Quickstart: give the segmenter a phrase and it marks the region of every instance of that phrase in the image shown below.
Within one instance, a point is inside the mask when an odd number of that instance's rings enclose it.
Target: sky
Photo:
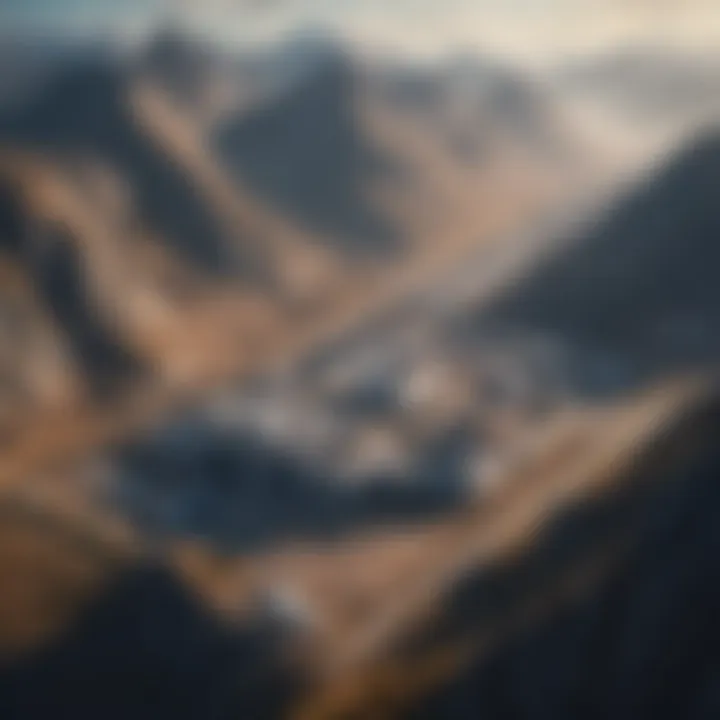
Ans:
[[[165,17],[205,32],[238,42],[261,41],[301,29],[322,27],[362,44],[422,54],[479,50],[534,55],[552,55],[582,52],[620,45],[645,44],[699,48],[720,47],[720,0],[0,0],[0,22],[4,27],[68,33],[114,32],[118,35],[140,33]]]

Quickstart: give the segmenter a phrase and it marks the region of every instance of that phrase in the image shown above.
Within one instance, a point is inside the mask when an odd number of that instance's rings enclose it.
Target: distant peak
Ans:
[[[162,62],[193,59],[203,54],[204,47],[200,40],[181,29],[171,26],[165,26],[158,30],[149,39],[145,45],[143,55],[146,62]]]

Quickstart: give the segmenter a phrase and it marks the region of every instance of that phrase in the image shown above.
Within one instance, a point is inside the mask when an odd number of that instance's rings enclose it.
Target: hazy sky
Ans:
[[[619,44],[648,43],[711,47],[720,44],[720,0],[0,0],[0,22],[6,27],[32,27],[78,32],[113,29],[120,33],[134,32],[148,25],[159,15],[181,16],[192,26],[241,40],[263,39],[297,29],[322,25],[362,42],[429,54],[447,49],[500,49],[511,53],[546,54],[573,52]]]

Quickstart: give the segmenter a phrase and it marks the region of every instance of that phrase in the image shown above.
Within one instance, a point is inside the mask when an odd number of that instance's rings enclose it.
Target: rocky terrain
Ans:
[[[101,47],[39,50],[21,83],[0,82],[0,591],[0,713],[9,718],[70,717],[462,718],[467,717],[713,717],[717,707],[712,609],[717,412],[714,274],[720,221],[715,197],[720,166],[715,110],[680,92],[670,113],[635,58],[538,76],[488,57],[458,58],[429,67],[362,60],[337,42],[297,41],[236,56],[168,29],[129,53]],[[627,94],[659,115],[662,132],[644,133],[621,107]],[[707,89],[706,66],[690,65],[677,71]],[[30,50],[7,45],[6,56],[21,58]]]

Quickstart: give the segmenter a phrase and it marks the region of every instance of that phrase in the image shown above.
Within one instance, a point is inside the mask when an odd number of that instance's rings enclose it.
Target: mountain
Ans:
[[[127,76],[116,65],[82,64],[63,71],[35,101],[0,121],[0,141],[14,148],[61,158],[87,155],[103,162],[118,172],[131,189],[137,203],[139,218],[158,238],[202,268],[219,271],[233,266],[230,248],[231,239],[203,203],[191,181],[144,129],[132,105],[132,87]]]
[[[208,47],[179,32],[168,28],[154,35],[137,60],[137,66],[140,71],[147,74],[158,84],[164,86],[181,104],[190,105],[195,102],[202,102],[204,92],[213,68],[213,56]]]
[[[715,268],[720,258],[720,213],[716,202],[720,178],[720,136],[715,130],[694,141],[641,186],[613,208],[589,232],[544,261],[514,287],[478,311],[474,320],[477,326],[496,325],[547,332],[582,350],[584,357],[616,358],[631,375],[647,379],[651,375],[695,368],[717,360],[720,349],[714,329],[719,319],[717,309],[720,305]]]
[[[431,68],[395,67],[379,72],[379,86],[385,102],[430,123],[435,132],[445,137],[449,147],[460,160],[479,162],[500,143],[509,142],[523,147],[538,157],[556,154],[564,147],[572,147],[572,136],[560,122],[553,91],[538,78],[489,58],[458,56]]]
[[[415,274],[427,276],[463,253],[527,221],[539,205],[551,202],[559,173],[523,147],[518,121],[526,114],[527,85],[508,79],[522,99],[480,89],[459,121],[460,131],[492,152],[471,163],[444,136],[456,132],[454,116],[435,125],[427,119],[434,112],[445,113],[443,100],[427,115],[404,104],[401,92],[383,92],[384,68],[369,70],[338,46],[300,38],[255,60],[261,69],[248,93],[241,88],[253,63],[170,29],[157,34],[133,56],[94,51],[64,60],[22,99],[0,110],[0,166],[4,247],[0,254],[28,289],[27,314],[34,317],[44,346],[56,346],[55,385],[68,373],[95,391],[124,379],[162,385],[241,368],[282,353],[297,337],[336,332],[403,291]],[[502,86],[502,70],[454,69],[463,81],[431,77],[445,97],[464,96],[467,74],[495,77]],[[378,292],[367,294],[368,283],[377,281]]]
[[[0,574],[6,587],[14,588],[0,600],[0,712],[7,718],[41,718],[52,712],[88,720],[101,716],[110,718],[203,717],[229,718],[251,712],[253,717],[275,717],[291,686],[269,632],[258,629],[229,628],[214,615],[176,570],[139,558],[132,544],[81,520],[4,500],[1,510],[3,519],[0,535]]]
[[[13,262],[2,260],[0,264],[0,277],[2,286],[0,290],[0,436],[3,442],[12,436],[13,429],[38,410],[46,411],[62,407],[77,396],[80,383],[76,365],[61,334],[56,327],[50,312],[38,296],[34,288],[20,268]]]
[[[377,150],[361,125],[359,117],[357,81],[349,59],[339,54],[326,59],[302,81],[296,83],[275,99],[236,119],[231,118],[218,129],[215,141],[216,151],[237,178],[255,193],[309,231],[328,238],[340,247],[360,254],[397,249],[399,241],[390,225],[368,201],[369,188],[377,176],[391,171],[391,164]]]
[[[390,711],[391,717],[419,719],[444,717],[463,720],[480,716],[493,720],[511,715],[528,719],[590,717],[674,718],[680,714],[694,720],[710,720],[720,709],[717,679],[718,625],[713,612],[720,586],[713,558],[719,546],[712,518],[720,501],[717,479],[719,457],[712,438],[717,431],[718,409],[714,402],[699,413],[680,419],[679,426],[661,433],[648,456],[642,456],[620,492],[571,509],[532,544],[531,552],[493,571],[473,573],[460,582],[445,604],[445,620],[428,631],[425,640],[437,651],[419,667],[427,670],[424,679],[397,672],[395,685],[417,694],[410,708]],[[437,652],[440,636],[456,652]],[[422,655],[423,641],[416,642],[407,654]],[[440,685],[428,693],[428,685]],[[465,656],[467,644],[474,648]]]
[[[14,34],[0,30],[0,112],[5,112],[27,101],[35,94],[42,91],[42,87],[51,80],[60,70],[82,62],[87,63],[106,62],[117,53],[115,45],[99,38],[68,38],[50,33]]]
[[[180,360],[184,350],[169,341],[184,343],[193,335],[193,314],[202,315],[222,293],[232,292],[238,303],[236,317],[258,313],[247,309],[254,293],[274,302],[282,298],[287,264],[302,264],[304,244],[292,230],[275,221],[272,214],[256,207],[224,174],[204,146],[202,128],[174,108],[167,89],[149,75],[115,58],[64,64],[32,97],[0,114],[0,162],[3,246],[0,250],[23,273],[68,344],[68,350],[91,385],[107,385],[147,364],[159,368]],[[211,328],[217,318],[194,321]]]
[[[716,363],[720,345],[715,339],[720,137],[713,132],[676,157],[572,244],[558,244],[510,288],[494,290],[506,256],[546,249],[558,215],[576,215],[575,199],[599,188],[593,165],[570,177],[555,151],[573,152],[575,137],[554,97],[520,73],[471,58],[434,70],[362,71],[342,52],[300,42],[265,60],[262,89],[196,113],[219,70],[203,48],[168,30],[129,63],[107,57],[68,64],[0,116],[0,526],[0,710],[4,717],[79,716],[282,717],[446,717],[712,717],[717,704],[714,623],[719,400],[714,388],[670,381],[639,397],[586,405],[566,391],[562,350],[571,347],[588,390],[610,391],[588,368],[619,363],[635,382]],[[274,653],[278,638],[287,641],[298,693]],[[151,431],[150,422],[173,413],[166,426]],[[484,331],[501,326],[495,344]]]
[[[570,424],[486,503],[469,506],[427,526],[382,529],[332,546],[287,545],[260,555],[214,556],[194,542],[145,545],[104,510],[89,518],[78,508],[29,493],[0,503],[0,572],[6,587],[0,613],[0,706],[8,717],[45,717],[50,703],[70,716],[150,717],[148,704],[181,718],[230,717],[251,707],[254,717],[365,718],[505,717],[510,710],[528,718],[571,717],[600,708],[599,716],[712,718],[716,715],[717,603],[718,407],[717,390],[708,385],[661,398],[666,388],[604,408]],[[108,708],[108,693],[122,695]],[[300,614],[293,613],[293,599],[300,599]],[[279,607],[267,607],[268,592]],[[283,598],[291,602],[283,618]]]
[[[38,300],[50,313],[57,327],[61,328],[68,342],[70,351],[94,389],[99,390],[118,379],[139,370],[137,363],[119,344],[99,317],[93,300],[88,294],[80,249],[68,229],[60,223],[54,223],[32,212],[12,188],[0,185],[0,250],[25,276],[33,281]]]
[[[257,91],[253,60],[254,56],[248,59],[217,47],[205,39],[169,25],[160,28],[130,59],[130,66],[137,79],[148,82],[163,93],[181,113],[207,132],[228,113],[236,111],[251,101]]]

